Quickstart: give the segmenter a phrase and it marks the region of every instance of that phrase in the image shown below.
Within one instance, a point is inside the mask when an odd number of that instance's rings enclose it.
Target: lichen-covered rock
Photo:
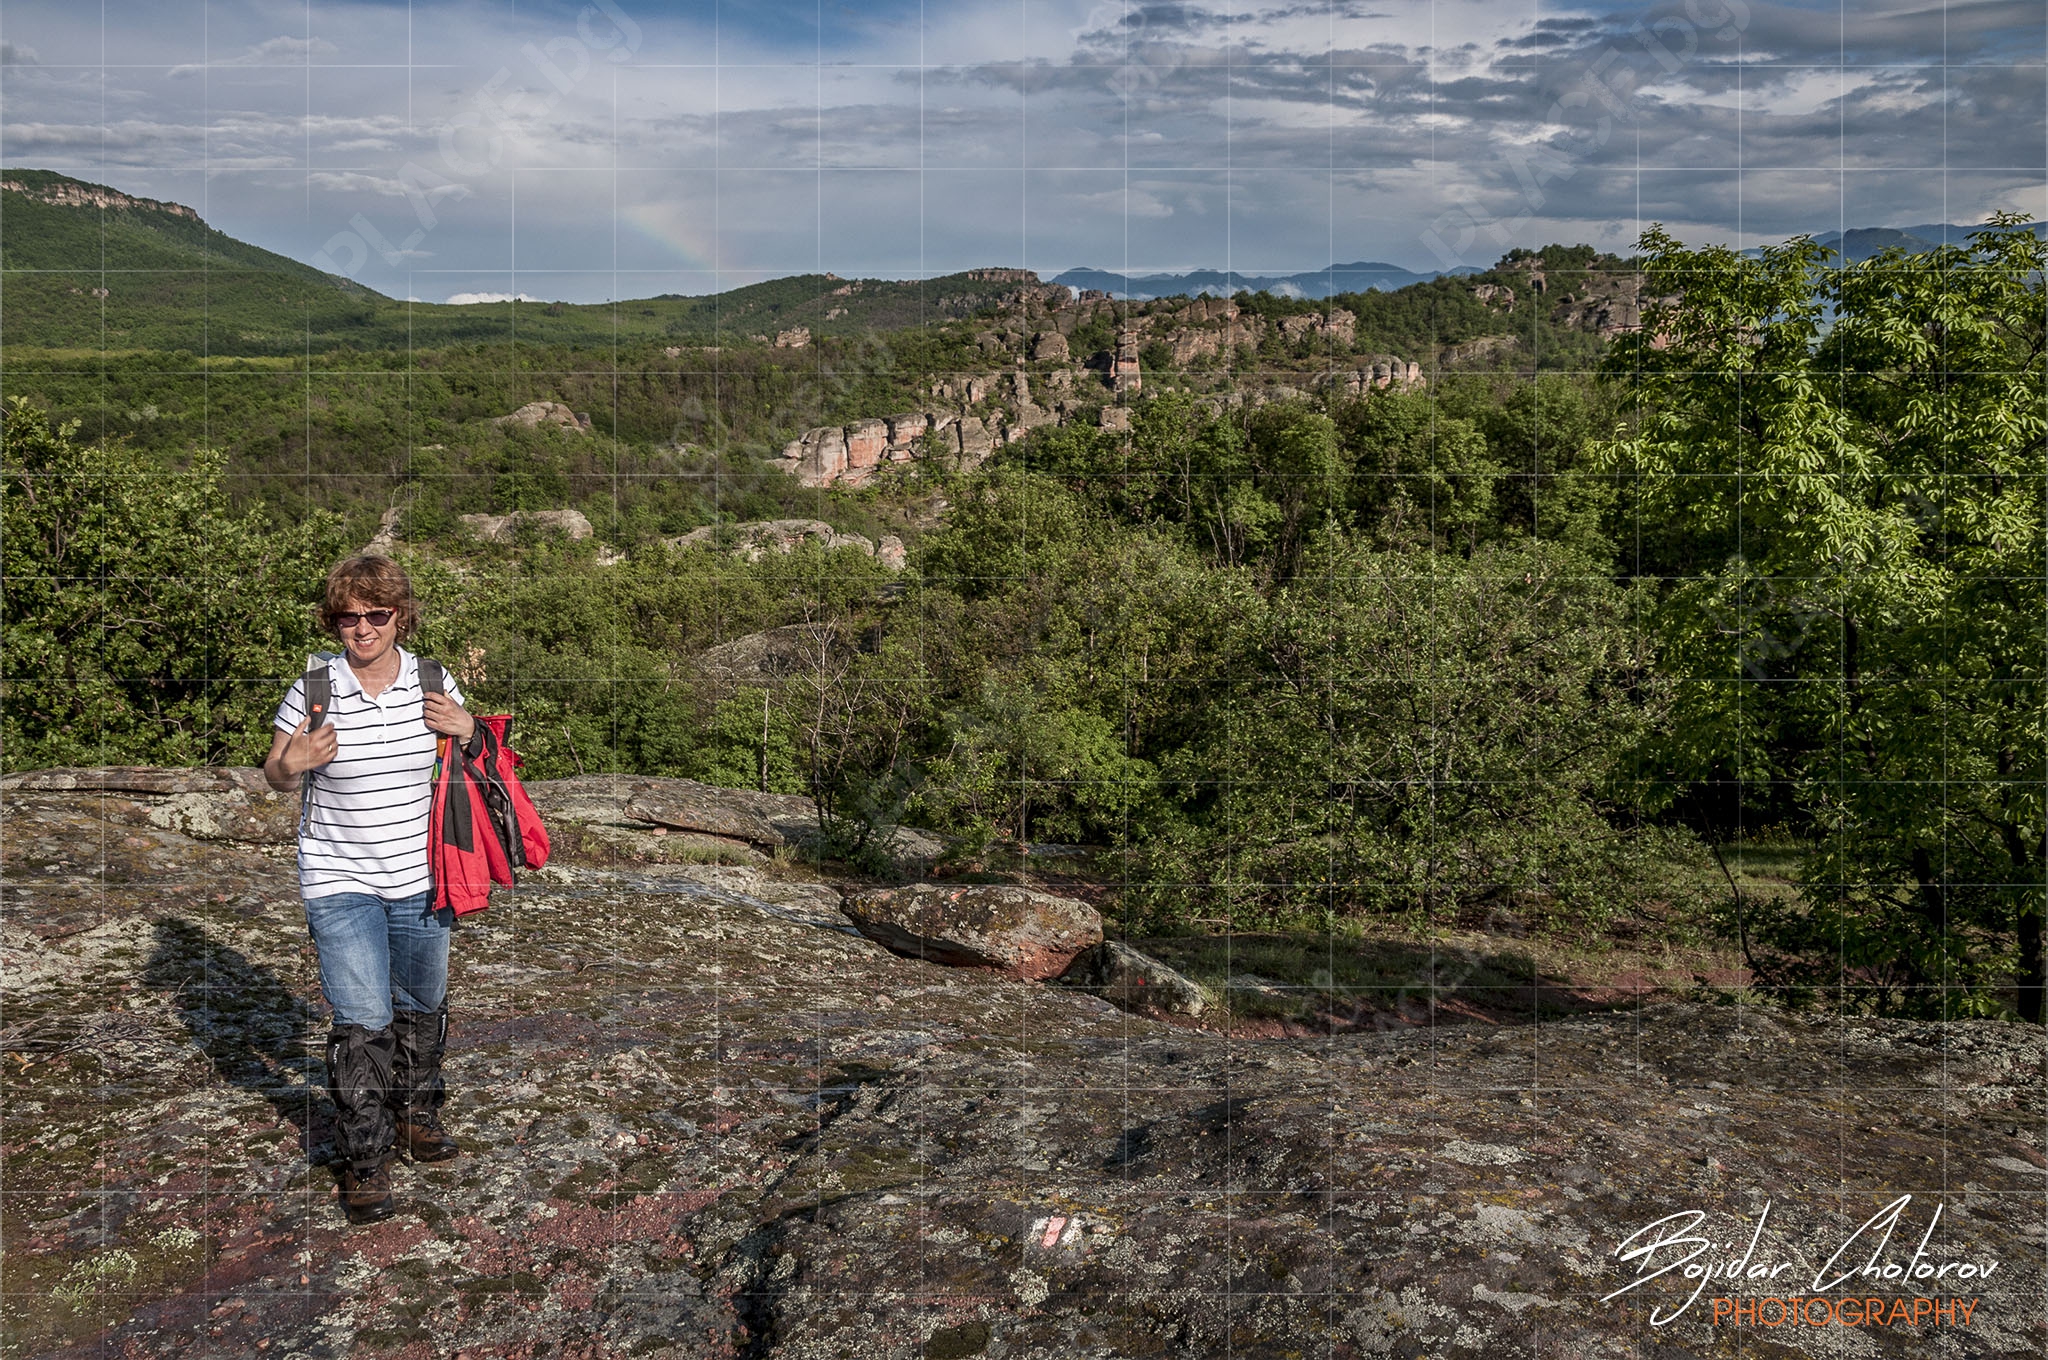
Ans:
[[[992,968],[1017,978],[1040,979],[1060,976],[1078,953],[1102,941],[1101,916],[1082,901],[1014,886],[918,884],[910,887],[874,889],[854,895],[843,908],[862,933],[895,952],[947,965]]]
[[[97,767],[23,772],[0,779],[0,794],[80,792],[113,795],[120,806],[137,810],[148,825],[179,832],[200,840],[277,844],[294,844],[301,804],[297,793],[280,793],[270,788],[259,770],[245,767],[178,770],[147,767]]]
[[[678,829],[732,838],[757,845],[780,846],[787,839],[766,819],[724,797],[724,790],[686,780],[671,780],[639,790],[624,807],[625,818]]]
[[[592,423],[589,414],[576,412],[566,404],[552,401],[529,402],[508,415],[495,418],[490,422],[494,425],[533,428],[544,425],[576,433],[589,433]]]
[[[790,555],[801,542],[814,542],[828,550],[849,547],[872,557],[876,552],[876,543],[862,535],[837,531],[824,521],[799,519],[748,522],[724,526],[704,526],[664,542],[673,548],[714,547],[725,541],[735,554],[748,561],[758,561],[767,552]]]
[[[1030,357],[1034,362],[1067,362],[1070,356],[1067,337],[1057,330],[1038,331],[1033,337],[1031,342]]]
[[[1194,1017],[1202,1014],[1204,998],[1197,984],[1158,960],[1120,942],[1105,940],[1078,955],[1060,981],[1066,984],[1085,988],[1126,1010],[1141,1013]]]
[[[481,541],[493,543],[515,543],[522,528],[531,527],[546,531],[559,532],[572,540],[590,539],[595,532],[587,518],[579,511],[571,509],[515,511],[505,515],[465,514],[458,518]]]
[[[1428,1025],[1305,1040],[1249,1040],[1166,1026],[1079,991],[899,958],[858,937],[829,907],[829,886],[781,881],[788,866],[647,866],[564,856],[460,926],[453,947],[448,1121],[467,1155],[440,1166],[397,1165],[398,1216],[350,1229],[336,1204],[320,1047],[328,1022],[287,847],[199,839],[150,823],[149,807],[193,791],[90,788],[0,786],[0,1149],[6,1157],[4,1349],[25,1356],[737,1356],[917,1360],[935,1356],[1592,1357],[2035,1355],[2040,1349],[2048,1062],[2040,1028],[1990,1021],[1843,1020],[1751,1006],[1666,1003],[1531,1025]],[[1669,1321],[1699,1281],[1646,1276],[1691,1248],[1622,1260],[1623,1242],[1657,1220],[1712,1245],[1699,1265],[1785,1267],[1769,1279],[1712,1280],[1696,1305]],[[1735,1321],[1714,1300],[1813,1297],[1856,1302],[1857,1325]],[[552,807],[617,819],[638,781],[597,776],[536,786]],[[1856,1230],[1908,1194],[1893,1231],[1865,1233],[1835,1266],[1880,1271],[1821,1292],[1811,1282]],[[1968,1324],[1914,1312],[1921,1297],[1969,1303]],[[1418,984],[1436,993],[1456,980],[1432,968]]]
[[[527,788],[544,822],[551,827],[559,820],[615,828],[651,824],[628,810],[643,796],[653,800],[648,807],[672,797],[707,801],[741,815],[750,815],[782,837],[782,842],[763,840],[759,844],[801,844],[817,840],[820,830],[815,804],[806,796],[714,787],[683,779],[621,775],[591,775],[551,781],[528,782]],[[945,851],[944,843],[930,833],[900,826],[890,831],[885,849],[907,869],[937,860]]]
[[[715,686],[718,697],[723,697],[739,685],[772,686],[832,655],[836,637],[830,629],[808,624],[792,624],[741,636],[698,653],[691,661],[698,676]]]

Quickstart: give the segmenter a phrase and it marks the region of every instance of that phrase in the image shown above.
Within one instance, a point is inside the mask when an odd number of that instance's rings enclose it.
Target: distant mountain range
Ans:
[[[1071,269],[1049,280],[1079,290],[1092,289],[1135,301],[1170,296],[1228,296],[1237,292],[1265,292],[1293,298],[1321,299],[1345,292],[1391,291],[1444,276],[1462,276],[1486,272],[1478,266],[1462,266],[1449,271],[1417,272],[1384,262],[1358,262],[1333,265],[1326,269],[1279,276],[1246,275],[1233,271],[1199,270],[1184,274],[1161,273],[1133,275],[1086,268]]]
[[[1186,273],[1129,274],[1090,268],[1069,269],[1050,280],[1077,289],[1093,289],[1133,301],[1172,296],[1225,296],[1242,291],[1318,300],[1346,292],[1390,291],[1443,277],[1461,277],[1487,272],[1478,266],[1461,266],[1447,271],[1417,272],[1384,262],[1358,262],[1281,276],[1248,275],[1233,271],[1197,270]],[[1869,227],[1815,234],[1816,243],[1836,250],[1847,262],[1861,262],[1895,245],[1909,253],[1923,253],[1947,244],[1963,244],[1971,232],[1983,230],[1982,226],[1934,223],[1899,227]],[[2048,235],[2048,223],[2033,222],[2014,229]]]
[[[1855,228],[1846,232],[1832,231],[1815,235],[1816,243],[1835,250],[1849,263],[1860,262],[1894,246],[1913,254],[1934,250],[1945,244],[1964,245],[1970,233],[1985,230],[1984,226],[1934,223],[1895,228]],[[2036,221],[2012,229],[2030,231],[2037,236],[2048,235],[2048,223]]]

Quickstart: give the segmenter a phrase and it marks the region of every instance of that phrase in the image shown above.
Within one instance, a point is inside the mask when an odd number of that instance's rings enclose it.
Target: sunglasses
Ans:
[[[333,616],[335,624],[343,630],[354,628],[359,621],[366,621],[376,628],[386,627],[394,616],[395,611],[388,609],[380,609],[361,613],[347,612],[338,613]]]

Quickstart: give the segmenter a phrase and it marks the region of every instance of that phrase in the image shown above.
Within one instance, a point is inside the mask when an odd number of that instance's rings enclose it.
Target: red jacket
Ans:
[[[433,882],[433,907],[450,909],[458,916],[486,908],[492,885],[512,887],[514,869],[543,867],[550,851],[548,836],[531,801],[514,772],[522,761],[509,745],[509,716],[478,716],[474,755],[446,736],[439,742],[429,822],[428,856]]]

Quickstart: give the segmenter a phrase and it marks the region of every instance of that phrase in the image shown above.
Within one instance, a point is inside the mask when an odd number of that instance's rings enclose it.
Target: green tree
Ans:
[[[79,443],[75,423],[52,427],[42,412],[16,397],[0,415],[0,725],[6,769],[133,762],[177,766],[255,763],[270,746],[270,718],[286,684],[303,670],[307,653],[330,643],[315,629],[313,609],[329,566],[347,549],[337,517],[317,513],[275,531],[265,528],[259,509],[238,517],[227,510],[220,453],[202,450],[185,469],[166,469],[120,442]]]
[[[802,794],[808,790],[798,759],[796,735],[786,713],[777,713],[768,690],[743,686],[717,703],[706,718],[697,744],[691,776],[703,782],[726,788],[757,788],[765,792]]]
[[[1613,480],[1593,474],[1585,458],[1594,430],[1592,406],[1579,382],[1549,373],[1512,386],[1499,402],[1485,410],[1478,422],[1500,471],[1500,518],[1503,530],[1569,543],[1602,557],[1612,553],[1602,529],[1613,504]]]
[[[1342,445],[1354,468],[1348,495],[1354,516],[1389,546],[1444,546],[1468,551],[1494,524],[1496,488],[1503,473],[1481,432],[1470,422],[1439,411],[1429,393],[1385,391],[1339,408],[1338,427]]]
[[[1637,835],[1624,802],[1632,790],[1618,776],[1634,743],[1660,718],[1665,696],[1638,652],[1624,595],[1600,565],[1558,545],[1528,541],[1484,546],[1471,557],[1423,551],[1373,552],[1354,534],[1321,536],[1303,567],[1264,607],[1240,610],[1219,639],[1214,679],[1201,690],[1203,724],[1160,761],[1185,817],[1142,848],[1140,903],[1158,915],[1172,915],[1191,884],[1247,921],[1398,911],[1439,925],[1499,906],[1540,922],[1597,923],[1643,894],[1655,839]]]
[[[1908,258],[1894,251],[1842,268],[1803,238],[1749,259],[1723,249],[1687,250],[1658,228],[1643,237],[1648,273],[1644,329],[1618,344],[1605,370],[1639,405],[1639,419],[1606,452],[1629,486],[1633,512],[1720,549],[1692,575],[1663,582],[1656,617],[1681,704],[1677,720],[1657,753],[1668,779],[1788,780],[1820,834],[1804,883],[1807,912],[1778,935],[1850,1003],[1925,1013],[1994,1012],[2008,983],[2021,1017],[2043,1019],[2044,723],[2044,436],[2048,436],[2042,281],[2048,246],[2007,217],[1955,247]]]

